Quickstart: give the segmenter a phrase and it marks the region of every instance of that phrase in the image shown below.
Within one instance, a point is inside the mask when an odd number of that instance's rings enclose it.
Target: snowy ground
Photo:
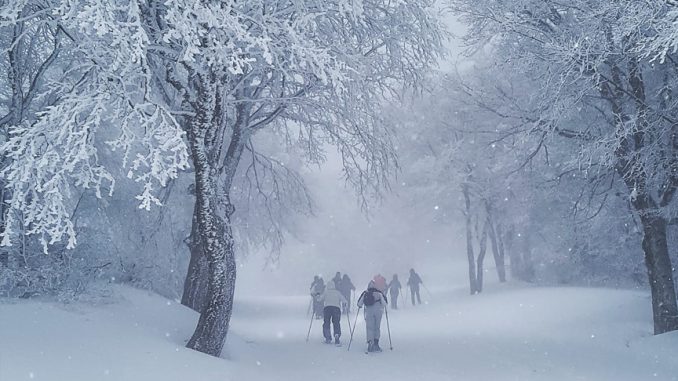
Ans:
[[[306,317],[307,298],[303,297],[240,297],[225,355],[228,359],[215,359],[183,348],[194,327],[196,315],[176,303],[146,292],[117,286],[105,303],[65,305],[32,301],[3,301],[0,305],[0,381],[39,380],[79,381],[108,380],[170,381],[175,380],[439,380],[678,380],[678,334],[650,337],[649,298],[644,292],[574,288],[519,288],[506,286],[472,298],[461,289],[434,293],[428,304],[415,309],[410,306],[389,313],[394,350],[389,352],[385,323],[382,338],[384,354],[364,355],[364,325],[359,321],[352,350],[321,344],[320,323],[315,320],[310,342],[304,342],[309,321]]]

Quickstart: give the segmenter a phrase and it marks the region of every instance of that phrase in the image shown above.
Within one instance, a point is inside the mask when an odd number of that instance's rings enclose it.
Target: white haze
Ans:
[[[378,272],[390,279],[395,272],[404,281],[410,268],[415,268],[428,284],[460,284],[464,282],[465,252],[461,230],[463,221],[461,211],[457,210],[445,211],[454,216],[451,223],[439,223],[434,220],[435,212],[443,213],[433,201],[429,204],[430,213],[416,213],[417,209],[398,196],[397,189],[403,184],[398,184],[393,192],[386,194],[380,202],[373,202],[368,212],[363,211],[354,192],[343,181],[337,159],[333,158],[320,169],[310,169],[305,175],[310,189],[317,203],[316,215],[307,219],[300,224],[298,239],[289,237],[280,254],[278,266],[266,265],[266,253],[259,253],[242,261],[239,271],[237,291],[248,294],[299,294],[306,293],[315,274],[321,274],[325,280],[331,279],[337,271],[348,273],[357,289],[366,288],[367,282]]]
[[[307,292],[314,275],[319,274],[326,280],[331,279],[337,271],[349,274],[357,289],[362,289],[375,274],[380,273],[390,280],[394,273],[404,281],[410,268],[415,268],[427,283],[439,287],[464,284],[467,265],[463,229],[463,215],[461,210],[441,210],[435,200],[428,200],[426,205],[413,205],[401,197],[401,190],[408,186],[394,179],[392,190],[385,192],[382,200],[371,200],[368,211],[363,210],[355,193],[342,178],[340,157],[330,147],[327,162],[320,167],[311,167],[303,174],[317,206],[316,215],[308,218],[300,223],[298,237],[289,237],[281,251],[278,266],[272,266],[267,263],[267,252],[260,252],[242,261],[239,271],[237,293],[254,294],[297,294]],[[467,66],[470,60],[462,54],[463,47],[459,38],[465,31],[465,26],[448,12],[442,11],[450,38],[445,41],[447,55],[439,64],[439,71],[452,73]],[[445,214],[444,223],[434,217]]]

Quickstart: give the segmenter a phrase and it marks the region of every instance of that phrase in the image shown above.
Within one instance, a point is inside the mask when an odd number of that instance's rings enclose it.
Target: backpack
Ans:
[[[371,306],[375,304],[376,303],[376,299],[374,296],[374,292],[372,291],[366,290],[368,291],[363,292],[363,304],[366,306]]]

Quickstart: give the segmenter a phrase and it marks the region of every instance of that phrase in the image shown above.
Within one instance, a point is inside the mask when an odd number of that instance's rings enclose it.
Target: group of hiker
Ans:
[[[323,335],[326,343],[340,345],[341,329],[341,313],[350,313],[351,293],[356,289],[348,275],[337,272],[333,278],[325,284],[321,276],[315,275],[310,291],[312,299],[313,310],[312,325],[313,318],[317,319],[324,318]],[[381,352],[382,350],[379,345],[381,321],[389,303],[386,293],[388,292],[391,298],[390,304],[392,309],[398,309],[398,298],[403,288],[396,273],[388,284],[382,274],[377,274],[368,284],[366,290],[362,292],[357,301],[358,309],[364,308],[364,316],[366,324],[367,352]],[[412,305],[421,304],[420,287],[423,283],[421,277],[411,268],[406,285],[410,288]]]
[[[322,277],[318,275],[315,276],[310,288],[310,294],[311,292],[313,314],[316,319],[323,319],[324,315],[324,307],[327,305],[322,297],[329,285],[330,285],[344,297],[338,305],[343,313],[350,313],[350,306],[351,294],[356,289],[349,276],[345,273],[342,277],[341,272],[337,272],[334,277],[326,285]]]
[[[406,284],[409,287],[411,295],[411,303],[413,306],[417,304],[421,304],[420,287],[423,283],[420,277],[414,270],[410,268],[409,277]],[[387,288],[391,297],[391,309],[398,309],[398,298],[401,292],[402,286],[398,278],[398,274],[394,274],[392,280],[388,283]]]

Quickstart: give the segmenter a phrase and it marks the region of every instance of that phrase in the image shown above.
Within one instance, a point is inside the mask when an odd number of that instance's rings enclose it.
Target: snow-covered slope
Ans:
[[[462,290],[435,293],[427,305],[388,311],[394,350],[389,352],[386,324],[382,324],[383,354],[364,355],[364,325],[359,317],[352,350],[321,344],[321,321],[314,321],[310,341],[305,343],[309,320],[306,316],[307,299],[303,297],[240,297],[226,348],[225,359],[215,359],[184,348],[185,341],[190,337],[197,315],[177,303],[146,292],[117,286],[105,303],[65,305],[32,301],[4,301],[0,306],[0,381],[37,380],[77,381],[118,380],[168,381],[173,380],[422,380],[678,380],[678,334],[652,337],[648,295],[642,292],[575,288],[505,288],[471,297]],[[348,340],[347,319],[343,317],[344,341]]]

